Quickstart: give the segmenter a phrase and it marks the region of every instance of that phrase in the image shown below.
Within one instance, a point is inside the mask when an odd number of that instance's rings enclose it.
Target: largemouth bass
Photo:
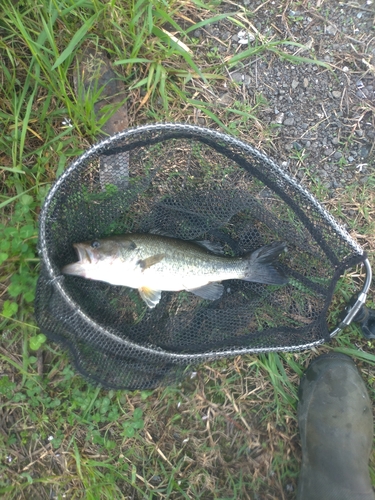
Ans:
[[[161,300],[161,291],[176,291],[187,290],[204,299],[215,300],[222,296],[224,288],[220,281],[234,279],[280,285],[287,283],[286,276],[274,267],[273,262],[286,248],[285,243],[277,242],[260,248],[253,252],[242,257],[231,258],[218,255],[208,250],[213,248],[209,242],[200,242],[200,244],[152,234],[129,234],[100,240],[74,244],[79,260],[62,268],[62,273],[137,289],[149,308],[154,308]]]

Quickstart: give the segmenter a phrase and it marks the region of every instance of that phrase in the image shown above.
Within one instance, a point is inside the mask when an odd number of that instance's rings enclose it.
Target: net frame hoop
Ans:
[[[50,281],[58,292],[74,311],[78,315],[100,335],[104,335],[120,343],[139,351],[160,355],[163,360],[178,363],[178,361],[189,362],[239,355],[246,353],[254,353],[302,351],[324,343],[324,338],[307,344],[296,346],[265,348],[252,348],[232,349],[225,351],[210,351],[202,353],[186,354],[173,353],[160,349],[143,346],[122,338],[94,322],[65,291],[61,274],[56,274],[50,258],[45,238],[48,212],[56,192],[73,171],[79,168],[83,162],[95,153],[100,157],[100,153],[114,142],[125,138],[132,137],[144,132],[176,132],[189,134],[190,138],[198,140],[202,136],[215,140],[219,140],[229,145],[234,145],[254,157],[266,163],[275,174],[306,197],[319,213],[358,255],[363,255],[363,250],[342,226],[338,224],[328,211],[318,202],[316,198],[271,159],[262,152],[248,144],[236,138],[208,128],[194,125],[167,122],[144,125],[127,129],[96,144],[77,158],[56,181],[46,197],[40,216],[39,241],[39,253],[50,277]],[[342,322],[330,333],[330,337],[334,336],[345,327],[349,325],[360,308],[364,304],[370,286],[372,274],[368,258],[363,262],[366,270],[366,279],[363,289],[356,302]]]

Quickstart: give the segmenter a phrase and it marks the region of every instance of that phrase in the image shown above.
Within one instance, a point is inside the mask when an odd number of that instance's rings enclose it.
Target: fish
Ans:
[[[217,300],[224,294],[224,286],[221,281],[233,279],[276,285],[284,285],[289,281],[284,273],[275,267],[274,263],[281,253],[286,251],[286,244],[282,242],[271,243],[241,257],[229,257],[219,254],[218,246],[207,241],[199,242],[191,242],[157,234],[130,233],[125,235],[74,244],[79,261],[63,266],[62,273],[105,282],[114,285],[123,286],[138,290],[141,297],[150,309],[154,308],[160,301],[162,291],[175,292],[185,290],[207,300]]]

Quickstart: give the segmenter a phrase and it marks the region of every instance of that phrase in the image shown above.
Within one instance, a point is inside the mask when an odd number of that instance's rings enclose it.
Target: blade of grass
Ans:
[[[31,114],[32,107],[38,88],[35,82],[34,87],[27,104],[25,113],[22,122],[23,121],[21,134],[19,144],[19,161],[21,165],[22,163],[23,154],[28,126]],[[40,67],[37,65],[36,71],[38,77],[40,72]]]
[[[255,45],[243,51],[228,59],[226,62],[229,68],[231,68],[236,64],[244,59],[251,57],[261,52],[269,50],[273,52],[282,58],[297,62],[303,62],[307,63],[316,64],[326,68],[330,68],[328,64],[322,61],[315,59],[306,58],[299,56],[294,56],[285,52],[278,50],[278,47],[284,45],[297,47],[307,49],[307,47],[302,44],[295,42],[282,40],[278,41],[267,42],[263,44],[259,45]]]
[[[374,365],[375,365],[375,355],[370,352],[367,352],[360,350],[352,348],[340,347],[338,347],[333,349],[333,351],[342,353],[347,355],[370,363]]]
[[[142,80],[138,82],[130,87],[131,90],[141,87],[144,85],[147,85],[148,81],[148,78],[147,77]]]
[[[73,442],[74,454],[77,470],[79,476],[82,482],[84,482],[84,478],[82,473],[81,464],[81,459],[77,444],[76,443],[75,439]]]
[[[143,58],[127,58],[129,59],[125,59],[114,61],[113,64],[115,66],[125,64],[145,63],[152,63],[153,61],[149,59]]]
[[[59,67],[72,53],[76,47],[82,40],[103,11],[104,9],[95,14],[88,20],[86,22],[74,35],[70,42],[66,48],[57,59],[52,67],[52,71]]]
[[[2,166],[0,164],[0,169],[3,170],[5,170],[13,173],[25,175],[25,172],[21,170],[18,168],[14,168]]]
[[[205,20],[201,21],[186,29],[185,32],[187,34],[198,29],[213,23],[215,23],[223,19],[225,19],[229,17],[234,15],[235,13],[231,12],[233,13],[226,13],[217,15]]]
[[[60,17],[64,17],[66,16],[74,10],[78,11],[79,8],[82,7],[87,10],[94,10],[94,6],[93,2],[86,0],[75,0],[72,4],[59,12]]]
[[[233,133],[216,115],[216,114],[210,111],[207,107],[207,103],[204,103],[204,102],[191,99],[187,99],[187,103],[188,102],[193,105],[198,109],[199,109],[216,123],[224,130],[229,134],[232,135]]]
[[[7,199],[1,203],[0,204],[0,209],[15,201],[25,194],[37,188],[37,186],[32,186],[32,187],[19,193],[16,195]],[[48,184],[46,183],[42,183],[44,184],[39,184],[39,187]]]
[[[152,31],[154,35],[158,37],[161,41],[165,43],[170,47],[176,50],[185,60],[194,71],[207,83],[206,79],[199,68],[197,67],[192,58],[178,43],[173,40],[164,32],[160,29],[155,26]]]
[[[155,15],[156,19],[158,17],[166,23],[168,23],[172,26],[180,33],[181,33],[186,36],[186,31],[183,30],[174,20],[167,12],[157,7],[156,7],[155,11],[156,17]]]

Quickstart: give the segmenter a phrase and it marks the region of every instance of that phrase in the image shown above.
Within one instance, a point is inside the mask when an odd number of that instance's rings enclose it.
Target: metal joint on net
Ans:
[[[46,283],[54,285],[55,283],[59,283],[59,284],[63,282],[65,278],[63,275],[57,275],[59,276],[55,276],[51,279],[47,281],[49,282]]]
[[[347,314],[337,327],[330,335],[331,339],[333,337],[343,329],[350,325],[366,302],[368,292],[371,284],[372,278],[372,272],[370,264],[368,259],[364,260],[364,264],[366,271],[366,277],[363,289],[359,294],[354,304],[347,308]]]

